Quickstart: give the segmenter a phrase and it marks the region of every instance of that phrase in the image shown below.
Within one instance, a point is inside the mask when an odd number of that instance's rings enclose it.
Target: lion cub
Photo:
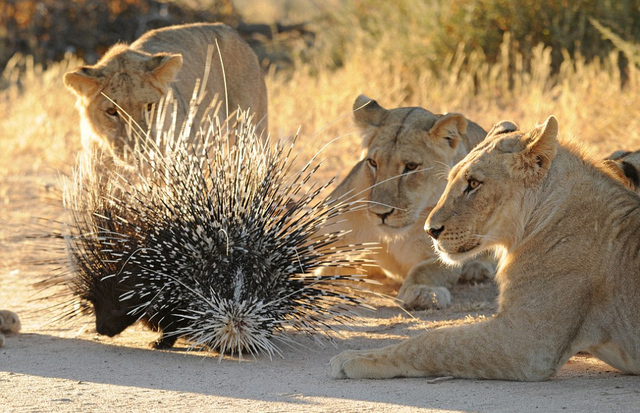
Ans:
[[[414,310],[447,307],[451,301],[449,289],[460,279],[481,280],[493,275],[494,267],[489,262],[473,261],[461,268],[448,268],[438,261],[429,236],[423,231],[424,221],[444,190],[446,183],[446,173],[485,137],[486,133],[480,126],[455,113],[436,115],[420,107],[407,107],[386,109],[370,98],[360,95],[353,104],[354,117],[363,139],[362,143],[366,155],[354,167],[329,197],[335,199],[356,202],[367,207],[345,214],[340,224],[327,226],[332,230],[338,229],[350,231],[344,239],[349,243],[378,242],[383,246],[369,257],[380,267],[367,270],[369,276],[386,277],[385,281],[395,281],[403,283],[397,296],[406,308]],[[385,274],[374,274],[381,269]]]
[[[460,261],[490,249],[502,253],[496,277],[500,289],[498,314],[490,319],[473,324],[432,330],[405,341],[381,349],[345,352],[331,359],[331,374],[337,378],[378,378],[436,376],[533,381],[548,379],[573,355],[584,349],[624,373],[640,375],[640,199],[599,166],[599,161],[587,159],[575,146],[558,139],[558,122],[551,116],[544,124],[528,132],[520,131],[509,121],[497,125],[488,137],[451,170],[446,189],[425,225],[441,257],[450,261]]]
[[[196,82],[200,80],[203,94],[196,116],[193,130],[197,130],[199,120],[209,112],[211,103],[217,98],[221,105],[217,115],[222,122],[227,118],[226,107],[231,114],[239,108],[250,111],[259,131],[268,131],[267,109],[267,91],[259,63],[255,53],[233,29],[223,24],[211,24],[202,23],[167,27],[148,32],[130,45],[120,44],[114,45],[95,65],[81,67],[65,74],[63,83],[77,95],[77,107],[80,112],[84,147],[95,141],[108,149],[116,156],[122,156],[125,148],[134,144],[127,130],[129,117],[145,131],[148,124],[148,112],[171,91],[176,105],[176,124],[179,129],[188,113]],[[214,53],[209,61],[207,54],[211,45]],[[208,78],[204,79],[206,65],[210,65]]]

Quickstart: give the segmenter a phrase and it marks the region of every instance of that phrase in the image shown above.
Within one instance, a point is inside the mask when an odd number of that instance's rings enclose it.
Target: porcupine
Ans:
[[[320,266],[352,266],[345,254],[360,252],[364,246],[339,246],[340,233],[319,233],[324,223],[350,207],[318,196],[330,183],[308,187],[309,181],[319,166],[308,164],[299,170],[292,170],[296,159],[292,152],[295,140],[287,147],[280,142],[274,147],[255,138],[254,127],[238,118],[234,132],[236,145],[227,145],[225,127],[210,123],[201,135],[201,145],[191,145],[184,139],[169,140],[175,143],[161,155],[150,146],[137,148],[138,170],[148,172],[131,178],[129,172],[110,167],[98,178],[90,172],[99,156],[87,157],[89,165],[80,167],[66,197],[67,204],[73,212],[68,246],[76,274],[73,285],[75,293],[93,305],[98,333],[114,336],[139,319],[161,332],[160,338],[152,345],[156,348],[170,348],[181,335],[192,345],[233,354],[265,352],[271,357],[278,349],[270,339],[277,333],[290,328],[308,333],[327,332],[329,318],[347,318],[353,306],[363,305],[349,280],[363,281],[357,276],[319,276],[312,272]]]

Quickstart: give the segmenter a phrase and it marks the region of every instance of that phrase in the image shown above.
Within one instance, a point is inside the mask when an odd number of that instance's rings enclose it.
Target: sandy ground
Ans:
[[[342,350],[374,348],[417,334],[424,329],[475,321],[495,311],[495,287],[491,282],[478,285],[459,285],[453,292],[455,304],[448,310],[406,313],[390,302],[381,300],[373,302],[379,309],[374,312],[363,311],[353,327],[337,326],[342,333],[335,343],[319,346],[308,338],[291,335],[293,346],[282,346],[282,357],[249,359],[242,362],[231,358],[218,359],[217,355],[186,351],[186,343],[180,342],[173,351],[150,350],[147,345],[156,335],[136,325],[112,339],[96,335],[89,319],[80,319],[64,324],[51,323],[55,301],[40,301],[34,283],[52,274],[57,265],[41,262],[51,258],[60,259],[60,250],[26,237],[38,223],[33,217],[55,218],[59,212],[57,203],[44,201],[59,178],[53,173],[49,175],[28,175],[2,178],[0,188],[0,308],[16,311],[24,321],[21,334],[8,337],[0,353],[0,407],[4,412],[175,411],[264,411],[268,412],[311,411],[376,411],[547,412],[640,412],[640,377],[626,376],[588,355],[573,357],[554,379],[540,383],[464,380],[431,381],[426,379],[362,380],[334,380],[329,377],[328,360]]]

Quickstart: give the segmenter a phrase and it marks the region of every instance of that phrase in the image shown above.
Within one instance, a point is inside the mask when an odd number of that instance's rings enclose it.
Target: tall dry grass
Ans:
[[[68,171],[74,160],[75,153],[81,148],[78,116],[74,106],[75,98],[65,90],[62,80],[63,73],[80,64],[79,60],[70,55],[60,63],[53,64],[45,71],[41,65],[34,64],[32,57],[15,55],[3,71],[0,85],[7,85],[0,93],[0,177],[18,174],[35,174],[43,172]]]
[[[504,40],[498,61],[492,64],[479,52],[446,56],[442,60],[440,75],[429,69],[413,73],[402,64],[403,57],[389,52],[388,45],[367,49],[356,44],[345,54],[348,58],[340,69],[320,71],[312,64],[300,63],[294,74],[271,74],[268,79],[270,98],[270,122],[274,129],[302,126],[302,142],[307,142],[307,153],[312,153],[336,137],[342,137],[327,149],[330,169],[342,174],[355,162],[361,152],[360,141],[351,119],[351,106],[357,95],[363,93],[389,108],[400,106],[422,106],[435,113],[460,112],[487,129],[500,120],[509,119],[528,129],[553,114],[559,119],[562,135],[573,136],[590,145],[601,157],[619,148],[631,149],[640,148],[640,70],[630,67],[628,86],[621,91],[617,60],[618,54],[612,52],[607,59],[586,63],[582,57],[564,60],[557,75],[552,75],[550,67],[551,53],[541,45],[533,48],[530,72],[524,70],[522,55],[512,52],[508,37]]]
[[[271,133],[277,136],[291,134],[300,126],[299,148],[303,159],[309,158],[326,145],[321,156],[326,159],[323,175],[343,177],[361,153],[360,140],[352,120],[351,106],[357,95],[363,93],[378,100],[384,107],[421,106],[435,112],[461,112],[487,129],[502,119],[514,120],[527,129],[553,113],[559,120],[562,134],[575,136],[592,146],[601,157],[615,150],[640,148],[640,70],[630,67],[628,86],[621,90],[616,52],[605,59],[588,63],[581,57],[567,58],[554,76],[550,69],[551,51],[540,46],[533,47],[530,71],[524,70],[523,56],[514,50],[508,36],[504,39],[498,59],[493,64],[479,51],[468,53],[459,52],[439,57],[437,73],[427,65],[428,56],[420,56],[421,37],[411,35],[407,28],[397,29],[392,25],[372,43],[363,32],[353,31],[349,42],[341,46],[341,62],[337,68],[333,61],[334,47],[323,49],[310,58],[298,59],[293,72],[270,72],[267,76],[270,104]],[[9,85],[0,92],[0,177],[69,169],[80,146],[78,118],[74,106],[74,98],[64,87],[61,80],[63,73],[81,63],[72,56],[43,70],[27,57],[18,57],[5,69],[0,84]]]

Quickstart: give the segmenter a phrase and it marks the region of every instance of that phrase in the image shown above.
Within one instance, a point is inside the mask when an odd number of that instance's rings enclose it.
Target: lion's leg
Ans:
[[[481,257],[470,260],[463,265],[460,271],[459,281],[464,282],[476,282],[494,278],[496,270],[495,260],[487,256],[481,256]]]
[[[544,380],[556,372],[572,354],[572,348],[562,330],[550,331],[545,328],[544,321],[532,322],[532,317],[518,320],[498,316],[490,320],[469,325],[433,330],[394,345],[374,350],[352,351],[344,352],[331,359],[331,375],[335,378],[377,378],[443,376],[467,378],[517,380],[531,381]]]
[[[411,269],[398,293],[397,298],[402,300],[404,307],[410,310],[421,310],[431,308],[443,308],[449,306],[451,302],[451,296],[449,289],[457,282],[460,275],[460,268],[447,268],[438,261],[434,259],[420,263]]]

